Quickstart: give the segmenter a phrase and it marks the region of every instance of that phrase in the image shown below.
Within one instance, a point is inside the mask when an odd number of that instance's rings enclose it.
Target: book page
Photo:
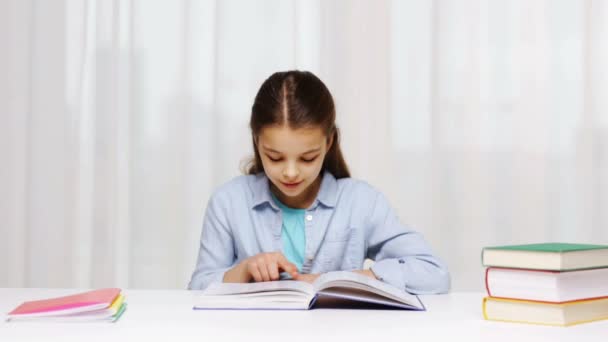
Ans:
[[[370,291],[341,287],[343,288],[331,288],[321,291],[315,305],[316,307],[329,308],[345,308],[368,309],[382,309],[384,310],[393,308],[402,309],[424,309],[421,307],[415,306],[397,301],[391,299],[371,292]]]
[[[419,300],[416,296],[376,279],[371,278],[354,272],[346,271],[338,271],[324,274],[317,279],[313,284],[314,288],[318,292],[331,289],[331,293],[339,292],[340,288],[355,289],[370,292],[388,298],[395,301],[418,307],[423,307]]]
[[[308,283],[297,281],[269,281],[271,282],[247,283],[213,283],[206,289],[202,291],[202,295],[196,297],[194,305],[194,309],[292,309],[305,310],[309,308],[311,302],[315,296],[314,288]]]
[[[268,281],[270,282],[246,283],[213,283],[201,293],[204,295],[227,295],[238,294],[257,293],[283,291],[293,291],[303,293],[309,295],[314,295],[315,291],[312,285],[308,283],[300,281]]]

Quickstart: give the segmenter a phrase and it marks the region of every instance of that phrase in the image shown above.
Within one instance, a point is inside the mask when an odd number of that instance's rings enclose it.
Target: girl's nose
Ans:
[[[283,177],[288,181],[297,179],[299,172],[298,168],[292,163],[288,163],[286,167],[283,170]]]

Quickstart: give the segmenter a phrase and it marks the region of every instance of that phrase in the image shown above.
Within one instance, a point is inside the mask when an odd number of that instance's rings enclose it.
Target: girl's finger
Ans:
[[[262,276],[260,273],[256,264],[250,264],[248,267],[248,271],[253,278],[255,282],[261,282],[262,280]]]
[[[271,280],[277,280],[279,279],[278,264],[275,262],[271,262],[267,264],[268,271],[270,279]]]
[[[258,266],[259,273],[261,274],[262,281],[268,281],[270,280],[270,276],[268,272],[267,265],[266,263],[259,263]]]
[[[283,270],[289,273],[292,277],[296,275],[298,272],[297,268],[293,263],[289,262],[286,258],[282,257],[277,260],[277,262],[279,267]]]

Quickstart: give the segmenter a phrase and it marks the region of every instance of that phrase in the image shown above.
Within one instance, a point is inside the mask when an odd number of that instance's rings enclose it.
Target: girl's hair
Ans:
[[[313,74],[308,71],[297,71],[278,72],[271,75],[261,86],[256,96],[252,109],[250,124],[252,135],[254,157],[246,167],[246,174],[256,174],[264,171],[263,165],[256,144],[258,136],[263,128],[272,125],[286,125],[293,129],[309,127],[320,127],[328,138],[333,136],[333,143],[324,159],[322,169],[330,172],[335,178],[343,178],[350,177],[349,171],[340,148],[340,135],[335,123],[335,108],[332,96],[325,84]]]

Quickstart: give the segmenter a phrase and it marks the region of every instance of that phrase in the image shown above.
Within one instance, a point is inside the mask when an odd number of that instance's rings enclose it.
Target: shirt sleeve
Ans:
[[[376,192],[374,201],[367,225],[368,230],[367,235],[367,257],[375,261],[371,269],[378,279],[414,294],[436,294],[448,292],[450,287],[450,277],[448,269],[444,262],[434,255],[430,247],[421,234],[407,228],[399,222],[398,218],[385,197],[380,192]]]
[[[222,282],[225,272],[229,270],[233,265],[235,260],[235,254],[232,234],[228,222],[228,214],[229,210],[227,201],[222,201],[218,194],[214,194],[210,200],[207,207],[203,222],[199,251],[196,266],[188,286],[189,290],[203,290],[212,283],[217,282]]]

